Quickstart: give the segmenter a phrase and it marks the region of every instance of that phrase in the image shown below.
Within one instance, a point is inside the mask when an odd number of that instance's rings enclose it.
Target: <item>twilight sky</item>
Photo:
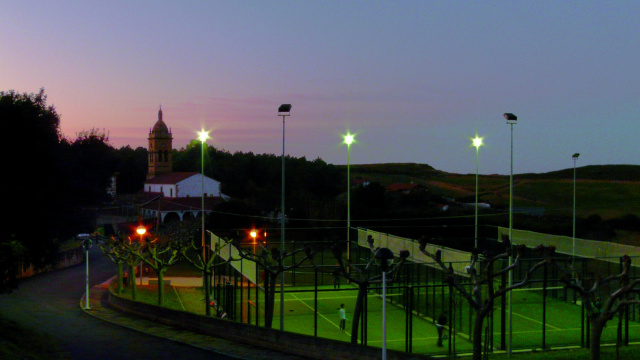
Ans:
[[[348,130],[358,135],[351,149],[351,164],[394,162],[425,163],[447,172],[475,173],[475,151],[470,140],[476,133],[485,138],[479,154],[480,174],[509,174],[510,130],[501,114],[511,111],[519,117],[514,129],[514,173],[544,172],[573,167],[572,153],[582,153],[577,166],[596,164],[638,164],[640,139],[640,1],[409,1],[38,1],[25,0],[0,2],[0,91],[37,92],[42,86],[61,117],[63,133],[73,139],[78,131],[94,128],[107,129],[113,146],[147,147],[148,132],[157,119],[158,106],[162,105],[165,123],[172,129],[175,149],[183,147],[203,128],[212,130],[209,144],[231,151],[282,154],[282,118],[277,117],[277,107],[284,102],[294,105],[286,124],[286,154],[312,160],[319,157],[329,163],[347,164],[347,152],[340,136]]]

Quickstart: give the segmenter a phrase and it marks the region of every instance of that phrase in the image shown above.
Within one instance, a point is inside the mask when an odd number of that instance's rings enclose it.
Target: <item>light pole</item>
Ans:
[[[394,254],[390,249],[386,248],[378,248],[374,255],[376,259],[380,262],[382,273],[382,360],[387,360],[386,341],[386,278],[386,274],[389,270],[390,262],[392,262],[394,258]]]
[[[282,172],[281,189],[281,247],[280,251],[281,251],[280,261],[283,261],[285,252],[285,118],[290,115],[292,104],[281,104],[278,109],[278,116],[282,116],[283,131],[282,142],[282,164],[281,168]],[[280,330],[284,331],[284,287],[285,277],[284,270],[281,274],[280,301]]]
[[[350,183],[351,185],[350,178],[350,145],[354,142],[355,136],[352,134],[348,133],[343,136],[344,142],[347,146],[347,206],[347,261],[350,262],[350,223],[351,219],[350,212]]]
[[[572,257],[572,267],[574,267],[575,250],[576,230],[576,163],[580,154],[575,152],[572,157],[574,165],[573,180],[573,226]]]
[[[510,126],[511,134],[510,169],[510,178],[509,211],[509,239],[511,246],[511,250],[515,246],[512,236],[513,226],[513,149],[513,125],[517,123],[517,116],[512,113],[504,113],[503,115],[507,122]],[[512,350],[512,322],[513,318],[512,309],[512,293],[510,290],[508,298],[508,304],[509,314],[508,318],[509,322],[508,326],[509,332],[507,350],[508,354],[511,354]],[[512,286],[513,282],[513,271],[509,271],[508,287]],[[513,262],[513,253],[510,249],[509,254],[509,266],[511,266]]]
[[[210,293],[209,282],[205,270],[207,262],[206,250],[205,235],[205,217],[204,184],[204,159],[205,143],[209,136],[207,131],[201,130],[203,131],[198,132],[199,139],[201,142],[201,244],[202,248],[203,270],[203,284],[205,291],[206,311],[206,315],[210,317]]]
[[[250,235],[253,239],[253,252],[255,255],[256,251],[256,243],[257,231],[254,229],[253,228],[250,232]]]
[[[143,240],[143,236],[146,234],[147,230],[145,226],[141,224],[141,225],[138,226],[136,230],[136,233],[140,235],[140,242],[142,246]],[[140,285],[142,285],[142,262],[140,262],[139,269],[140,281]]]
[[[476,136],[472,141],[473,145],[476,149],[476,166],[475,189],[475,225],[474,246],[477,250],[478,246],[478,173],[479,167],[478,163],[479,155],[479,148],[482,144],[482,138]]]
[[[86,235],[88,236],[83,236],[82,245],[85,250],[86,254],[86,293],[85,297],[86,299],[85,310],[89,310],[90,309],[89,300],[89,295],[90,297],[89,290],[89,250],[92,246],[92,242],[90,236]]]

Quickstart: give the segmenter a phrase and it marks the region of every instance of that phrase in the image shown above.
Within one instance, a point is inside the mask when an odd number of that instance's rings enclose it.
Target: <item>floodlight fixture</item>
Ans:
[[[279,106],[278,111],[278,116],[290,116],[290,113],[292,106],[291,104],[283,104]]]
[[[503,115],[504,117],[507,121],[507,123],[516,123],[517,121],[517,116],[512,113],[504,113]]]
[[[203,130],[198,132],[198,138],[203,144],[209,137],[209,133],[206,131]]]
[[[483,138],[479,137],[476,134],[476,137],[472,139],[473,146],[477,148],[478,148],[483,145]]]
[[[581,155],[578,153],[574,153],[576,154],[573,154],[572,158],[575,160],[579,158],[578,157]]]

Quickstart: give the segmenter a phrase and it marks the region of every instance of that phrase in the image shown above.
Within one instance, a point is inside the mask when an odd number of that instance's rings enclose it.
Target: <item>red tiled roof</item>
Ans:
[[[198,174],[197,172],[172,172],[160,174],[152,178],[145,181],[145,184],[175,184],[186,179]]]
[[[404,191],[413,189],[417,187],[422,187],[421,185],[412,183],[406,184],[408,183],[395,183],[388,185],[385,189],[388,191],[392,192],[399,191]]]

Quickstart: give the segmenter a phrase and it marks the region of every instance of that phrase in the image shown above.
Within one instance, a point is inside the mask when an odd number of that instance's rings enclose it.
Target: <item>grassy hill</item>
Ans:
[[[614,218],[627,214],[634,214],[640,216],[640,165],[593,165],[576,168],[576,193],[577,217],[586,217],[592,214],[598,214],[604,219]],[[425,164],[401,163],[397,164],[383,164],[351,165],[352,178],[360,178],[379,183],[384,186],[394,183],[416,183],[424,186],[432,193],[457,199],[472,198],[475,194],[475,174],[456,174],[444,172]],[[573,168],[544,173],[514,174],[514,207],[529,207],[544,208],[546,215],[572,216],[573,207]],[[495,208],[508,207],[509,197],[509,176],[499,175],[479,175],[479,202],[486,202]]]

